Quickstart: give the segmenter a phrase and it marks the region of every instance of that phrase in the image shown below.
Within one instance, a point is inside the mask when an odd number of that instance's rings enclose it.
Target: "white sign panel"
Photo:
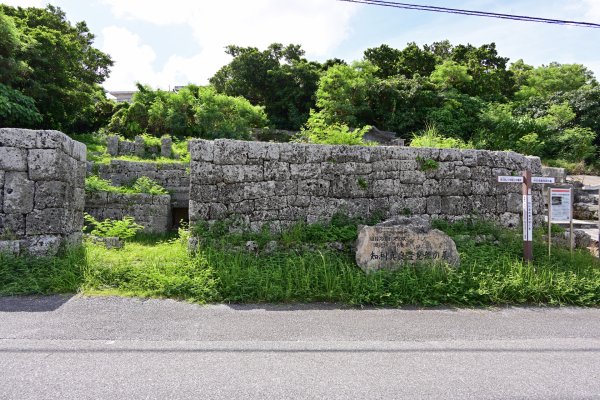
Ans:
[[[543,184],[551,184],[555,183],[555,178],[553,177],[532,177],[532,183]]]
[[[523,241],[533,241],[533,216],[532,195],[530,190],[528,195],[523,195]]]
[[[572,193],[571,189],[551,188],[550,204],[551,210],[551,222],[570,222],[572,217]]]
[[[498,182],[501,183],[523,183],[523,177],[521,176],[498,176]]]

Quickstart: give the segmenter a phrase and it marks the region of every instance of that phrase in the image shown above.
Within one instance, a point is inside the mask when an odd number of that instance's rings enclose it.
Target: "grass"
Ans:
[[[139,236],[120,250],[108,250],[97,244],[88,243],[81,249],[69,252],[59,259],[17,259],[0,256],[0,294],[81,292],[87,294],[100,294],[181,299],[201,303],[221,302],[242,303],[281,302],[332,302],[356,305],[396,306],[409,305],[433,306],[442,304],[461,306],[480,306],[513,304],[600,306],[600,262],[585,251],[576,251],[572,259],[567,249],[555,249],[551,259],[546,256],[546,247],[539,231],[534,244],[536,259],[531,265],[521,262],[522,243],[520,234],[478,221],[468,221],[451,224],[437,220],[436,225],[454,238],[461,256],[461,266],[455,269],[438,265],[425,265],[403,268],[397,271],[365,274],[356,266],[350,246],[356,237],[358,222],[338,217],[331,224],[297,225],[282,234],[271,234],[266,230],[256,233],[229,233],[224,224],[196,227],[194,231],[201,243],[196,255],[189,255],[186,246],[188,233],[182,231],[181,239],[175,236],[161,237]],[[255,241],[258,251],[248,251],[245,244],[249,240]],[[329,242],[338,242],[344,245],[342,251],[332,249]]]

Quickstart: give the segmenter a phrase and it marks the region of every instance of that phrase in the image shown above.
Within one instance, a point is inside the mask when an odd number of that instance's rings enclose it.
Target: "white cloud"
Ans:
[[[224,46],[231,44],[263,48],[274,42],[301,44],[310,57],[325,56],[339,45],[351,33],[350,20],[360,6],[328,0],[222,0],[213,2],[189,0],[172,0],[167,3],[157,0],[101,0],[109,5],[113,14],[119,18],[145,21],[166,29],[170,26],[178,25],[190,28],[193,37],[180,40],[193,40],[189,47],[199,47],[199,52],[193,56],[186,58],[172,54],[161,71],[154,73],[154,78],[175,79],[169,84],[178,84],[190,82],[203,83],[230,59],[224,52]],[[152,62],[149,57],[137,59],[126,52],[116,55],[127,45],[135,53],[141,51],[143,46],[138,38],[134,40],[128,35],[122,40],[115,36],[118,32],[109,27],[110,38],[105,38],[104,50],[111,54],[118,62],[113,68],[114,78],[109,79],[111,85],[126,75],[132,76],[135,72],[122,70],[136,64]],[[152,85],[164,85],[164,83],[152,81]]]
[[[110,26],[102,30],[103,40],[103,44],[101,50],[110,54],[114,62],[110,77],[105,81],[104,86],[109,90],[132,90],[136,81],[144,83],[149,82],[153,83],[159,79],[158,75],[153,69],[152,64],[156,58],[156,54],[150,46],[142,44],[140,37],[124,28],[114,26]]]
[[[598,0],[583,0],[583,2],[587,8],[586,14],[584,15],[592,20],[588,22],[596,22],[596,23],[600,22],[600,1]]]

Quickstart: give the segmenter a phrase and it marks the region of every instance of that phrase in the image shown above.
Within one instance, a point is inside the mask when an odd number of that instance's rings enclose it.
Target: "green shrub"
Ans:
[[[106,219],[102,221],[98,221],[92,216],[86,213],[84,216],[85,221],[89,224],[91,229],[90,234],[94,236],[106,238],[107,237],[117,237],[123,240],[129,239],[136,235],[136,233],[145,227],[136,223],[133,217],[126,216],[121,220]]]
[[[299,134],[292,139],[293,142],[318,144],[341,145],[353,145],[368,146],[375,144],[364,140],[364,134],[370,130],[371,126],[365,126],[359,129],[352,129],[343,123],[326,124],[323,117],[318,113],[311,112],[311,116]]]
[[[139,177],[130,189],[136,193],[144,193],[154,195],[161,195],[168,194],[168,191],[151,179],[147,177]]]
[[[93,175],[85,178],[85,191],[89,193],[102,191],[113,192],[119,192],[119,187],[113,185],[109,180],[103,179],[97,176]]]
[[[170,193],[155,181],[147,177],[140,177],[130,186],[115,186],[108,180],[100,178],[94,175],[92,176],[86,177],[85,184],[85,190],[90,193],[102,191],[127,194],[131,194],[142,193],[154,195],[162,195]]]
[[[465,149],[473,148],[472,144],[466,143],[460,139],[444,137],[438,130],[436,126],[430,125],[423,131],[417,134],[414,134],[410,143],[410,147],[446,148]]]

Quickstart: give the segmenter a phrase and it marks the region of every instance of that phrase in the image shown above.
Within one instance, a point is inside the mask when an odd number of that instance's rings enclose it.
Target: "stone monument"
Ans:
[[[374,226],[360,226],[356,251],[356,262],[365,272],[369,272],[384,269],[397,269],[406,265],[430,262],[443,262],[456,267],[460,261],[454,241],[442,231],[432,228],[428,220],[418,217],[396,217]]]

